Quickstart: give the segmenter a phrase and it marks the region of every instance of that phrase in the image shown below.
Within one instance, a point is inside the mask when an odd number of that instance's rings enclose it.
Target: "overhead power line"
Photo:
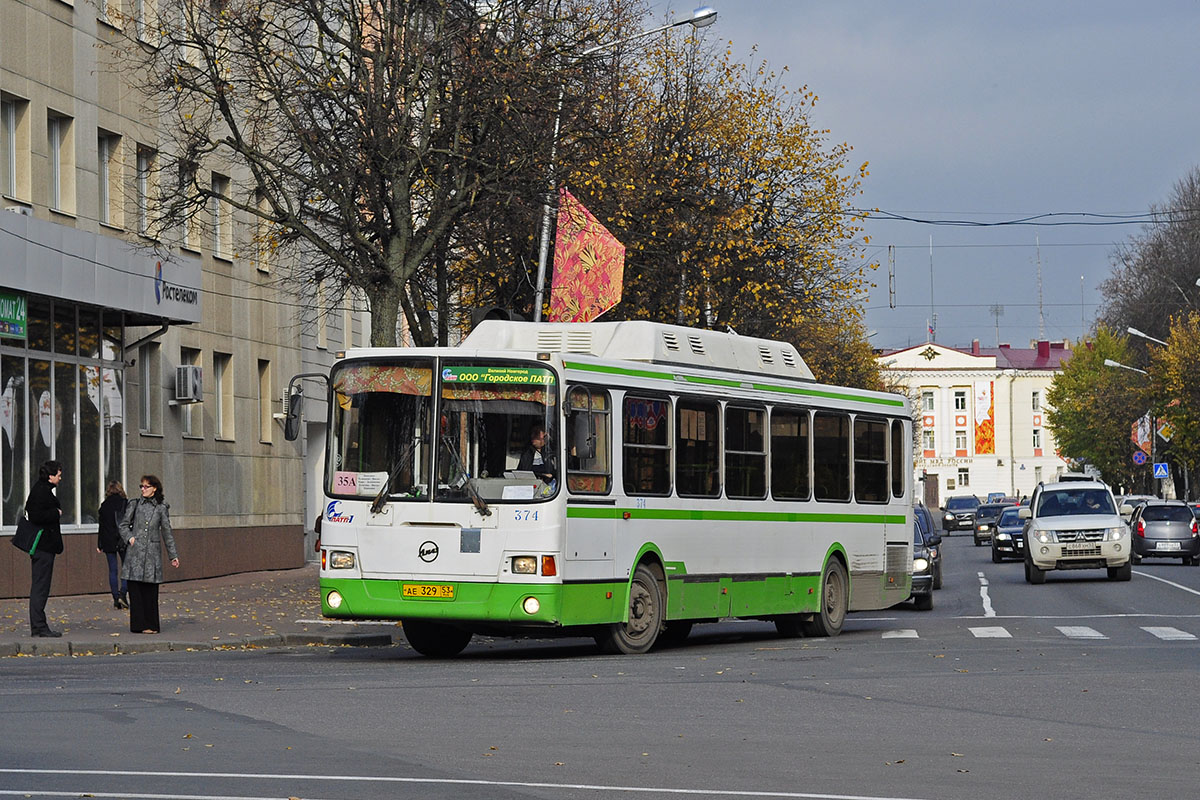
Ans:
[[[850,213],[860,214],[870,219],[898,221],[929,225],[963,227],[1041,226],[1046,227],[1069,226],[1098,226],[1164,224],[1174,222],[1195,221],[1191,216],[1180,216],[1179,211],[1159,212],[1144,212],[1133,214],[1106,214],[1094,212],[1050,212],[991,222],[965,219],[946,219],[924,218],[878,209],[849,209]]]

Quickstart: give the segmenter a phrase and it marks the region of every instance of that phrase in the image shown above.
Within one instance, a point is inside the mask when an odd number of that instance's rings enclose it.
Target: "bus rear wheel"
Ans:
[[[848,577],[845,568],[837,558],[830,558],[824,569],[821,580],[820,594],[821,600],[820,607],[810,620],[803,624],[803,631],[806,636],[830,637],[838,635],[841,631],[848,608]]]
[[[450,625],[422,620],[403,620],[402,628],[409,643],[415,651],[426,657],[443,658],[455,656],[464,650],[472,638],[472,633]]]
[[[653,572],[644,565],[639,565],[634,572],[630,587],[628,621],[610,624],[594,638],[602,652],[614,654],[640,654],[648,652],[654,644],[663,626],[664,602],[660,584]]]

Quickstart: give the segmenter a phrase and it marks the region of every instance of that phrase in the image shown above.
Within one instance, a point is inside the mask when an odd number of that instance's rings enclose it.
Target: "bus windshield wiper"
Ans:
[[[474,480],[463,464],[448,435],[443,434],[442,439],[443,445],[450,455],[454,466],[458,471],[460,487],[464,488],[472,503],[482,516],[490,516],[491,512],[487,502],[478,491]]]
[[[392,465],[382,487],[371,503],[370,510],[372,514],[380,514],[390,494],[390,488],[408,461],[412,451],[412,444],[408,443]]]

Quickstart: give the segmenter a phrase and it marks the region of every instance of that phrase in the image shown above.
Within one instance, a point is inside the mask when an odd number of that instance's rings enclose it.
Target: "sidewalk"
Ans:
[[[162,584],[160,591],[161,634],[152,635],[130,633],[127,612],[114,609],[110,594],[50,597],[46,610],[52,629],[63,632],[62,638],[32,638],[29,629],[27,599],[0,599],[0,656],[37,655],[108,655],[162,651],[324,645],[388,646],[403,639],[399,624],[365,622],[350,624],[323,619],[320,614],[317,565],[311,564],[298,569],[240,574],[203,580]]]

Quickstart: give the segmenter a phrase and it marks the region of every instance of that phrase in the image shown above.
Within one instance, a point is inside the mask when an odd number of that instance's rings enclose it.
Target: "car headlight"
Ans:
[[[342,551],[331,551],[329,554],[329,569],[353,569],[355,566],[355,557],[353,553]]]
[[[956,518],[955,517],[952,513],[946,513],[943,518],[947,521],[952,521]]]
[[[921,573],[926,572],[929,568],[929,561],[924,558],[916,558],[913,562],[913,573]]]
[[[1105,541],[1119,541],[1125,534],[1127,529],[1123,526],[1119,526],[1115,527],[1109,528],[1105,530]]]
[[[1034,537],[1038,542],[1045,544],[1052,543],[1057,543],[1057,536],[1055,531],[1051,530],[1039,530],[1032,533]]]
[[[986,523],[982,523],[978,526],[980,531],[985,531],[989,530],[989,525]]]
[[[996,536],[997,540],[1002,541],[1007,541],[1011,539],[1011,535],[1006,533],[998,533]]]

